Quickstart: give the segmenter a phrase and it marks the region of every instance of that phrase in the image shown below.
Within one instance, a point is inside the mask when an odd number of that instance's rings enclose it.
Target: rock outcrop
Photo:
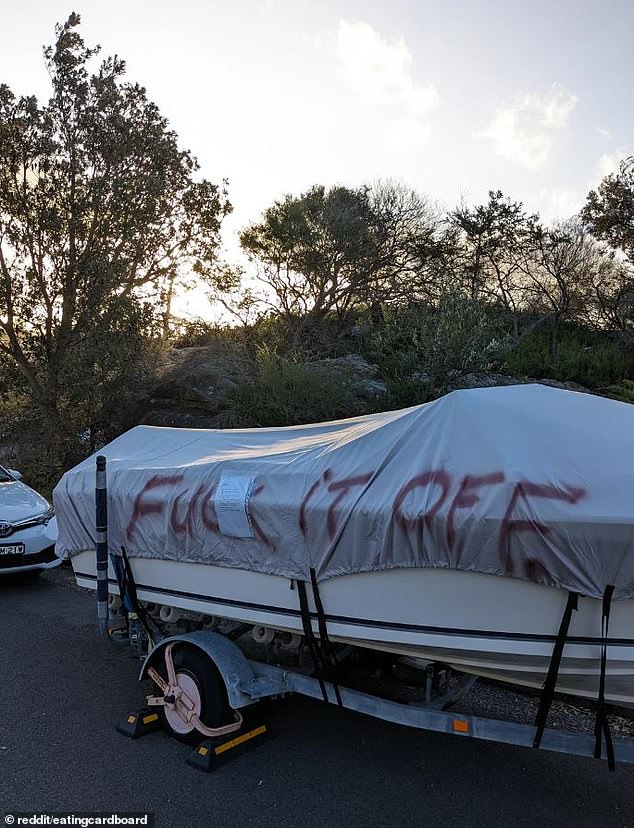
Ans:
[[[250,363],[246,356],[238,350],[219,349],[213,346],[172,349],[161,357],[154,371],[154,379],[143,398],[139,403],[139,421],[144,424],[153,425],[198,428],[213,428],[219,424],[218,416],[224,407],[226,390],[240,382],[247,381],[250,374]]]

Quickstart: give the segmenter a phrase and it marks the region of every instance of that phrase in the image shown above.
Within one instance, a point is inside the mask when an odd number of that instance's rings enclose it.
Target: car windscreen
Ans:
[[[11,482],[15,480],[7,471],[7,470],[0,466],[0,483]]]

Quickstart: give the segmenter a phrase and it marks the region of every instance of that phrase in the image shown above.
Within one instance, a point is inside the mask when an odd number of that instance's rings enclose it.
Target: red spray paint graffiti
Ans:
[[[430,526],[445,507],[447,549],[460,554],[461,550],[455,548],[458,541],[457,514],[462,510],[474,510],[482,499],[483,489],[506,483],[505,473],[499,470],[483,474],[468,474],[461,477],[452,496],[453,478],[445,469],[429,469],[407,480],[398,491],[392,504],[392,518],[395,524],[407,533],[417,533]],[[133,538],[141,521],[148,516],[162,515],[171,503],[169,525],[175,536],[191,536],[196,532],[197,518],[208,532],[221,534],[214,502],[217,486],[199,485],[187,499],[191,489],[181,487],[185,476],[181,474],[157,474],[148,480],[136,496],[126,534],[128,541]],[[548,525],[530,516],[531,499],[547,499],[575,505],[586,495],[586,491],[578,487],[523,480],[513,485],[507,507],[500,523],[498,550],[500,565],[510,575],[521,574],[534,580],[542,580],[546,577],[543,565],[533,557],[515,560],[512,553],[512,540],[518,533],[532,532],[543,537],[551,530]],[[308,537],[310,508],[321,487],[325,487],[327,497],[326,522],[328,536],[332,541],[340,530],[340,506],[353,490],[366,486],[373,479],[375,472],[369,471],[337,480],[332,469],[327,469],[310,486],[298,509],[298,525],[302,536]],[[261,482],[253,490],[249,500],[249,515],[256,539],[270,548],[276,548],[266,527],[263,510],[258,508],[257,498],[265,491],[266,482]],[[429,501],[418,513],[407,509],[408,498],[416,491],[420,496],[427,488]],[[529,510],[529,516],[517,517],[522,505]],[[158,489],[168,489],[161,500],[156,493]]]
[[[271,548],[275,548],[270,538],[265,532],[256,518],[252,511],[250,511],[249,515],[252,526],[256,535],[263,543]],[[261,484],[252,491],[250,502],[264,490],[265,486]]]
[[[447,542],[450,549],[453,549],[456,537],[455,526],[455,514],[458,509],[462,509],[473,508],[480,500],[478,490],[483,487],[502,484],[505,480],[504,472],[498,471],[482,475],[467,475],[463,477],[458,490],[451,504],[447,518]]]
[[[445,470],[430,470],[414,477],[401,488],[395,498],[392,509],[393,518],[396,523],[407,531],[411,532],[422,529],[437,513],[445,502],[451,486],[451,477]],[[414,490],[430,486],[431,485],[439,487],[439,494],[434,504],[423,513],[411,518],[406,517],[403,510],[403,504],[407,496]]]
[[[162,475],[158,474],[150,478],[137,495],[134,502],[132,515],[129,522],[126,532],[127,539],[131,541],[138,523],[142,517],[152,514],[162,514],[164,507],[164,503],[159,500],[148,501],[144,499],[144,495],[158,488],[166,486],[174,486],[183,481],[183,475]]]
[[[511,539],[514,533],[521,532],[532,532],[544,536],[551,530],[548,526],[534,519],[519,520],[512,517],[521,497],[529,505],[529,497],[563,501],[573,505],[579,502],[587,493],[584,489],[576,487],[560,487],[550,484],[545,484],[524,480],[515,484],[508,506],[501,525],[499,540],[499,557],[500,563],[506,572],[510,575],[518,574],[511,552]],[[524,561],[524,574],[528,577],[537,574],[536,568],[542,569],[540,562],[532,558]]]
[[[198,506],[198,502],[205,489],[204,485],[200,485],[195,491],[187,507],[183,518],[179,518],[179,506],[182,498],[186,496],[187,491],[179,493],[174,500],[170,516],[170,526],[175,534],[193,535],[194,531],[194,523],[196,510]]]
[[[353,488],[366,485],[374,475],[374,471],[351,476],[337,480],[333,480],[333,473],[331,469],[326,469],[319,479],[311,485],[300,506],[299,513],[299,527],[302,535],[306,536],[308,532],[307,517],[308,506],[322,484],[328,484],[327,493],[335,495],[328,506],[326,519],[328,534],[331,540],[336,536],[338,525],[338,507]]]

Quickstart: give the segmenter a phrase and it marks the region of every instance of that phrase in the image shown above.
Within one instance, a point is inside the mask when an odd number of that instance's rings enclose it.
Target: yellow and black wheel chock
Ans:
[[[136,739],[149,733],[162,729],[162,727],[159,716],[156,711],[148,707],[144,707],[139,710],[128,713],[121,723],[117,725],[117,732],[130,738]]]
[[[260,743],[271,736],[270,726],[267,722],[257,721],[249,721],[245,718],[243,725],[240,729],[228,735],[212,738],[206,738],[191,752],[186,761],[188,765],[209,773],[215,768]],[[117,732],[131,739],[137,739],[145,735],[162,729],[161,719],[154,708],[145,707],[128,713],[116,728]]]
[[[210,738],[203,740],[192,752],[186,760],[187,764],[204,772],[209,773],[221,764],[233,758],[260,743],[271,736],[270,728],[268,723],[253,724],[246,725],[229,737]]]

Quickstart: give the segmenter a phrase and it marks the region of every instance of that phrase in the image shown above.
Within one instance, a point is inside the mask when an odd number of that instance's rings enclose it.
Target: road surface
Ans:
[[[0,824],[10,811],[147,811],[155,813],[158,828],[237,826],[318,828],[468,826],[550,826],[582,828],[634,827],[634,766],[623,766],[610,775],[604,763],[410,730],[300,698],[274,703],[268,717],[276,737],[206,776],[184,764],[190,749],[158,732],[133,742],[116,733],[115,726],[125,713],[144,702],[136,677],[139,666],[127,650],[98,640],[93,595],[75,587],[67,570],[61,569],[35,582],[4,579],[0,582]]]

